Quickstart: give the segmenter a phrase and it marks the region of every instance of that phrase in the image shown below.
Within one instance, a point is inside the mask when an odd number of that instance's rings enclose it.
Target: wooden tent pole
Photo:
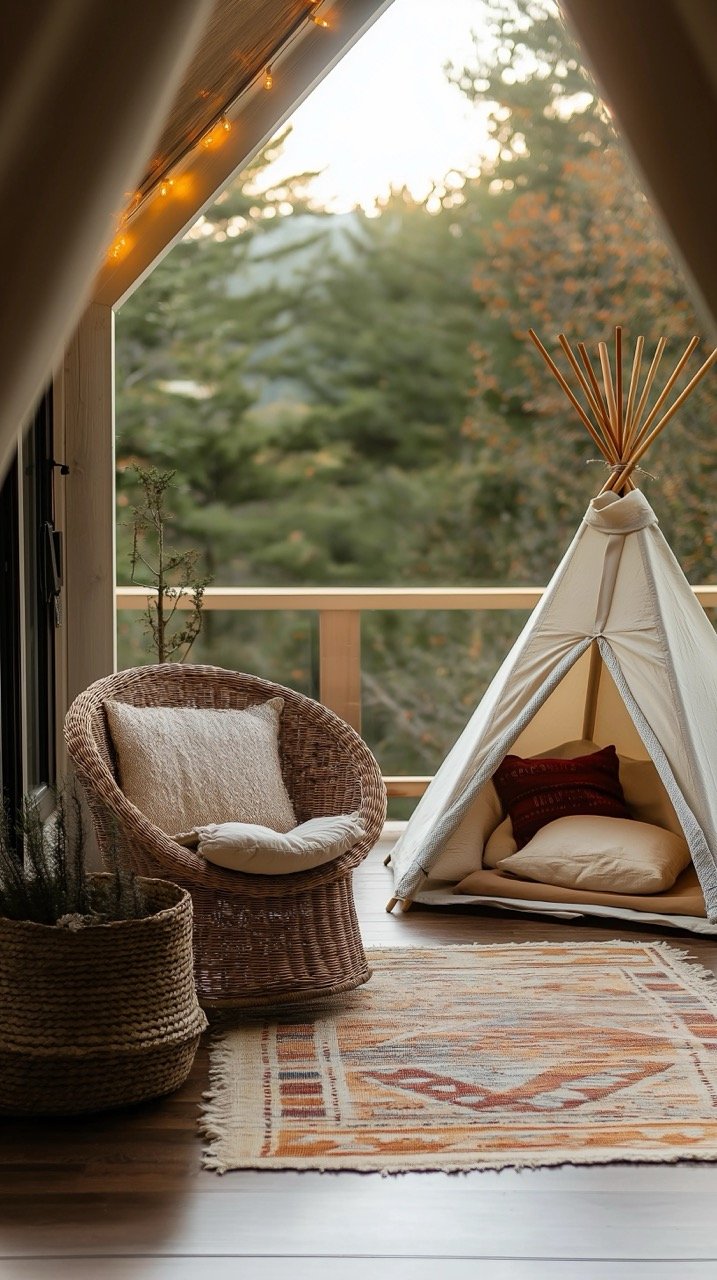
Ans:
[[[654,378],[666,345],[666,339],[660,338],[657,344],[651,365],[648,371],[643,389],[638,402],[631,425],[631,433],[629,442],[630,446],[639,429],[640,423]]]
[[[622,457],[623,441],[623,379],[622,356],[622,326],[615,326],[615,354],[616,376],[616,394],[617,414],[616,423],[618,448],[619,456]]]
[[[578,351],[582,359],[596,398],[602,409],[602,416],[605,422],[609,425],[609,413],[601,390],[598,382],[586,347],[584,343],[578,341],[577,345]]]
[[[590,652],[589,668],[586,692],[582,733],[583,740],[591,741],[595,727],[599,689],[603,665],[600,651],[597,641],[593,640]]]
[[[600,429],[604,437],[609,451],[614,454],[614,461],[618,460],[617,444],[611,432],[608,420],[604,414],[601,404],[597,401],[589,382],[585,377],[565,335],[562,333],[558,335],[558,339],[577,377]]]
[[[699,338],[693,335],[686,349],[657,399],[651,411],[634,439],[634,443],[637,447],[645,437],[660,408],[666,399],[688,360],[699,343]]]
[[[598,349],[610,419],[612,433],[617,442],[618,454],[618,462],[622,463],[622,458],[619,440],[618,423],[618,414],[608,352],[606,344],[602,342],[598,344]],[[610,476],[603,489],[619,489],[623,487],[623,469],[620,465]]]
[[[601,342],[598,346],[599,357],[602,371],[610,422],[616,441],[617,439],[617,410],[608,351],[605,343]]]
[[[644,337],[639,335],[636,342],[625,413],[624,446],[626,451],[629,447],[631,438],[633,409],[638,386],[644,345]]]
[[[639,433],[640,423],[656,373],[666,346],[666,340],[663,336],[658,341],[633,418],[631,422],[630,433],[623,450],[623,457],[627,459]],[[617,491],[623,484],[618,485],[618,480],[626,480],[629,476],[632,468],[612,474],[600,492]]]
[[[578,414],[581,420],[586,427],[594,442],[608,461],[612,461],[601,437],[576,398],[564,377],[533,329],[529,329],[528,332],[531,339]]]
[[[641,334],[636,339],[625,405],[623,375],[623,327],[615,326],[615,374],[614,378],[606,342],[597,344],[604,388],[604,396],[585,344],[578,340],[577,349],[585,371],[581,367],[565,334],[560,332],[558,340],[587,402],[587,413],[553,359],[532,328],[527,333],[610,467],[610,475],[598,493],[628,493],[636,488],[632,473],[646,451],[717,360],[717,348],[710,354],[672,405],[655,421],[699,341],[697,337],[692,337],[643,422],[648,400],[666,345],[664,336],[658,340],[641,392],[639,387],[644,351],[644,339]],[[594,414],[594,423],[587,414]]]
[[[715,348],[672,405],[634,452],[626,465],[625,478],[627,478],[655,439],[661,432],[692,392],[708,371],[717,360],[717,348]]]

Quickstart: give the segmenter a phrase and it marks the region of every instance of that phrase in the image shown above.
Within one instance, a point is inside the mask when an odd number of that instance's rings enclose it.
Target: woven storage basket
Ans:
[[[152,914],[73,930],[26,921],[0,919],[0,1112],[18,1114],[74,1114],[130,1104],[170,1092],[187,1078],[206,1019],[198,1004],[193,977],[192,948],[192,907],[189,893],[164,880],[139,879]],[[109,875],[92,876],[93,889],[100,893]]]

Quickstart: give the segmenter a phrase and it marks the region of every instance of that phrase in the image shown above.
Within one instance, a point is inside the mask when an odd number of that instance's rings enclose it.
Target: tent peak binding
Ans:
[[[687,399],[717,359],[717,348],[713,350],[671,405],[658,415],[699,342],[698,337],[692,337],[651,408],[645,415],[648,400],[666,345],[666,338],[660,337],[640,391],[640,379],[645,343],[644,336],[637,336],[626,398],[623,393],[623,328],[617,325],[614,334],[614,376],[607,344],[603,342],[598,343],[598,356],[603,385],[601,386],[585,344],[577,342],[578,359],[564,333],[558,334],[558,340],[576,378],[587,408],[581,402],[534,330],[529,328],[529,336],[580,418],[610,468],[610,475],[600,492],[625,493],[635,488],[632,473],[652,443]]]

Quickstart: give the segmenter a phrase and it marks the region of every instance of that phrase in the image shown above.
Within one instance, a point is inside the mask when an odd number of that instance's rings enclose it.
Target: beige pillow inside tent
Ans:
[[[695,868],[692,864],[679,877],[672,889],[656,895],[630,895],[618,893],[568,889],[562,887],[516,878],[497,870],[483,869],[472,873],[452,890],[457,895],[467,895],[487,900],[496,899],[532,903],[535,909],[541,910],[556,904],[579,909],[583,906],[596,905],[633,912],[653,912],[660,914],[706,918],[706,909],[704,899]]]
[[[657,894],[671,888],[677,878],[690,864],[690,853],[685,839],[662,828],[632,819],[598,816],[590,814],[559,818],[541,828],[521,850],[499,862],[499,870],[518,877],[566,888],[633,894]]]

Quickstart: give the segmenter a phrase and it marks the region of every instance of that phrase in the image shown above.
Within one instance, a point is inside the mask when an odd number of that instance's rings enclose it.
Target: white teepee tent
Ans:
[[[388,910],[397,902],[450,900],[424,889],[440,853],[481,801],[481,792],[509,750],[525,756],[550,749],[562,740],[579,739],[615,744],[619,753],[653,761],[683,830],[703,892],[709,921],[717,921],[717,637],[662,534],[654,511],[629,478],[648,441],[655,436],[717,356],[716,350],[652,432],[649,428],[696,343],[694,339],[641,428],[640,424],[664,342],[660,342],[639,400],[637,394],[643,340],[638,340],[624,419],[622,412],[621,377],[613,388],[604,343],[600,352],[606,389],[604,401],[596,380],[586,382],[564,338],[560,337],[595,415],[591,423],[543,348],[539,347],[610,463],[612,475],[602,494],[592,501],[575,536],[544,595],[466,727],[426,791],[391,856],[396,888]],[[583,346],[579,348],[586,369],[593,370]],[[621,334],[617,333],[617,360],[621,368]]]

